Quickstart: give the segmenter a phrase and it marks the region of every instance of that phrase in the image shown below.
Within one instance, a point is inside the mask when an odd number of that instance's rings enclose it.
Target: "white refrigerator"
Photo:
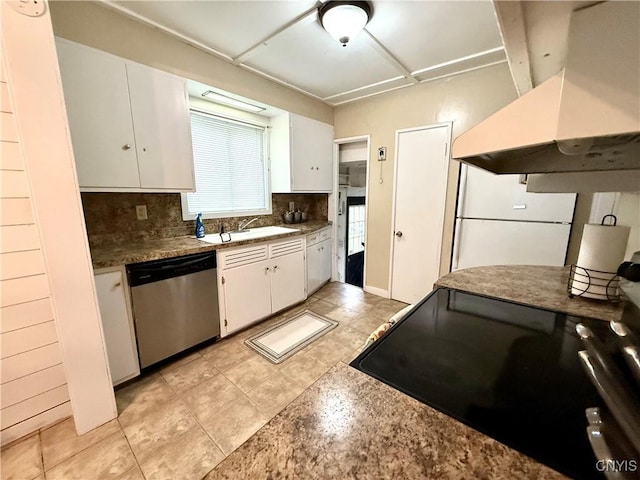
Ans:
[[[560,266],[564,265],[577,194],[543,194],[526,192],[526,185],[519,183],[519,175],[497,175],[463,164],[461,169],[452,261],[452,271],[476,266],[495,265],[545,265]]]

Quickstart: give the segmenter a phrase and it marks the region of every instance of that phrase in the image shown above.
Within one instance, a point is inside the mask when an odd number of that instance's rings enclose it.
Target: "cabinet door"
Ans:
[[[291,148],[292,191],[331,191],[333,182],[332,168],[333,160],[333,126],[298,115],[290,114],[291,130],[290,134]]]
[[[129,85],[131,105],[131,113],[135,130],[136,145],[140,177],[140,186],[144,188],[165,189],[191,191],[195,190],[190,121],[186,89],[186,81],[182,78],[141,65],[128,63],[126,67]]]
[[[125,64],[123,60],[93,49],[61,39],[57,39],[57,47],[66,106],[80,187],[136,187],[140,186]]]
[[[303,301],[305,297],[305,282],[304,251],[297,252],[283,256],[270,260],[272,266],[271,277],[271,292],[272,312],[274,313],[296,303]]]
[[[222,271],[224,280],[223,287],[225,303],[224,317],[221,321],[226,328],[225,335],[241,329],[260,319],[271,314],[271,303],[270,284],[271,268],[269,260],[257,262]]]
[[[98,300],[112,383],[116,385],[139,374],[139,363],[134,332],[128,306],[128,299],[125,293],[125,287],[121,271],[113,271],[94,275]]]
[[[321,276],[322,278],[322,264],[321,245],[317,244],[307,248],[307,253],[306,257],[307,265],[307,295],[310,295],[318,289],[322,283]]]
[[[331,239],[327,239],[319,243],[317,247],[320,247],[320,265],[319,272],[320,270],[319,278],[321,284],[326,282],[331,279],[332,261],[332,250]]]

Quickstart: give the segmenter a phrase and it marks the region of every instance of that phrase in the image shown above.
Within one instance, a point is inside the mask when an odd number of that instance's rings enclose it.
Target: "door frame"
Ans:
[[[366,160],[365,206],[365,250],[363,270],[363,290],[367,291],[367,253],[366,246],[368,242],[369,203],[366,199],[370,197],[370,181],[371,135],[362,135],[335,139],[333,147],[333,165],[334,177],[333,190],[329,197],[329,218],[332,222],[332,273],[331,280],[334,281],[338,280],[337,255],[337,244],[338,240],[337,235],[338,200],[339,158],[339,146],[343,144],[356,143],[366,141],[368,154]]]
[[[389,298],[393,298],[392,292],[393,280],[393,271],[395,248],[395,237],[396,207],[397,182],[399,159],[398,161],[399,145],[399,138],[400,134],[410,132],[444,127],[448,128],[448,138],[445,169],[445,181],[448,186],[450,164],[451,160],[451,151],[453,127],[453,122],[442,122],[426,125],[396,130],[395,137],[394,160],[393,185],[392,198],[392,219],[390,237],[389,277],[388,284],[388,292]],[[442,246],[443,242],[442,237],[444,232],[441,232],[440,238],[438,244],[439,258],[442,254]],[[446,195],[442,206],[443,220],[443,225],[445,220],[444,215],[446,212]]]

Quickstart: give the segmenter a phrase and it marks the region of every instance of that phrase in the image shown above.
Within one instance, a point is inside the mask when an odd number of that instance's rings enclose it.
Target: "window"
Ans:
[[[191,114],[191,123],[196,191],[191,193],[182,194],[182,211],[184,220],[192,220],[198,212],[202,212],[204,218],[215,218],[235,216],[271,214],[271,201],[265,145],[266,128],[259,126],[192,110]]]
[[[364,204],[348,205],[348,255],[352,255],[364,251],[364,232],[366,209]]]

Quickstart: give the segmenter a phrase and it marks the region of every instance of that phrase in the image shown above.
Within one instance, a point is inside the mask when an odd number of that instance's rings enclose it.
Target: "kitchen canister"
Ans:
[[[576,265],[572,267],[570,278],[570,295],[603,300],[614,300],[619,297],[616,273],[618,267],[623,260],[630,231],[630,226],[617,226],[617,218],[613,215],[605,215],[602,220],[601,224],[588,224],[584,226],[581,244]],[[608,225],[604,223],[608,217],[612,217],[613,223]]]

